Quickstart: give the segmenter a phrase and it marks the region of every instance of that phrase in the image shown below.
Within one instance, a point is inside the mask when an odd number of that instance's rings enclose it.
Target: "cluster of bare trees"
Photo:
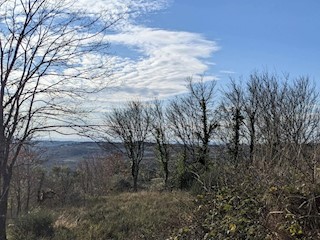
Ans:
[[[215,82],[195,81],[190,77],[187,82],[188,93],[171,101],[164,108],[164,103],[159,101],[144,103],[137,101],[129,102],[121,108],[114,108],[106,117],[107,132],[110,141],[120,141],[124,143],[126,153],[132,164],[133,189],[136,191],[140,164],[143,159],[146,142],[154,142],[156,147],[156,153],[161,164],[164,175],[164,180],[166,185],[168,184],[169,172],[169,162],[173,155],[171,145],[177,143],[182,147],[182,158],[183,167],[190,169],[187,171],[198,171],[199,166],[203,169],[209,169],[209,156],[210,144],[213,139],[213,135],[218,126],[215,111],[214,93],[215,87]]]
[[[25,145],[23,149],[20,153],[16,163],[13,169],[13,173],[11,185],[10,198],[10,213],[11,217],[26,213],[33,207],[34,207],[37,201],[39,191],[41,191],[40,186],[42,181],[43,175],[42,163],[43,161],[40,154],[29,147]]]
[[[260,73],[253,73],[245,84],[238,84],[233,80],[229,89],[225,94],[223,103],[220,108],[222,117],[221,122],[222,127],[220,134],[221,139],[228,145],[233,160],[237,162],[242,161],[249,165],[253,165],[260,168],[276,170],[280,170],[283,165],[285,170],[289,166],[301,170],[312,179],[317,160],[315,152],[318,147],[319,137],[319,126],[320,122],[318,93],[313,83],[306,77],[300,77],[295,79],[291,79],[287,76],[282,76],[265,72]]]
[[[77,177],[80,191],[81,191],[81,194],[92,196],[99,196],[108,194],[111,190],[118,190],[117,188],[120,180],[124,181],[127,174],[127,165],[121,154],[114,154],[107,156],[92,156],[91,158],[80,161],[77,167],[76,171],[78,175]]]
[[[177,166],[182,167],[184,172],[190,177],[202,182],[201,175],[212,171],[217,162],[227,162],[239,166],[253,167],[265,171],[271,170],[280,174],[292,167],[301,171],[313,182],[317,176],[317,158],[319,130],[318,96],[313,84],[308,78],[303,77],[292,80],[288,78],[268,73],[253,73],[245,83],[231,81],[228,91],[223,92],[222,99],[217,98],[215,87],[215,82],[199,80],[188,78],[187,84],[188,92],[167,102],[156,101],[143,103],[139,101],[128,102],[121,107],[113,109],[105,118],[109,141],[122,142],[127,156],[131,163],[131,172],[134,190],[138,190],[138,180],[141,163],[144,159],[146,147],[153,143],[155,156],[159,160],[164,180],[165,186],[170,186],[170,176],[174,171],[177,178]],[[86,195],[99,195],[108,193],[112,188],[113,176],[126,174],[126,164],[120,155],[113,155],[109,157],[95,157],[81,161],[75,172],[68,169],[55,168],[47,178],[61,202],[68,202],[69,195],[76,192]],[[16,212],[20,212],[22,208],[28,210],[29,201],[21,203],[21,198],[29,199],[36,195],[39,189],[34,187],[30,187],[32,182],[36,186],[42,186],[41,171],[37,174],[33,171],[37,168],[37,157],[26,150],[20,154],[14,169],[15,173],[12,185],[12,195],[16,200]],[[216,152],[222,150],[223,154]]]
[[[224,161],[238,166],[254,167],[258,169],[276,171],[283,175],[290,168],[298,169],[314,181],[317,164],[317,155],[320,119],[318,101],[318,94],[313,83],[306,77],[291,79],[289,77],[266,72],[255,72],[244,82],[232,80],[228,89],[222,93],[222,99],[217,98],[214,81],[196,81],[189,77],[187,83],[188,92],[167,102],[159,101],[144,103],[138,101],[130,102],[122,108],[113,109],[106,119],[106,123],[109,127],[107,131],[112,140],[118,140],[124,143],[127,155],[132,164],[132,174],[134,181],[134,189],[137,190],[137,182],[140,162],[143,158],[146,142],[154,142],[158,159],[161,164],[164,175],[165,183],[168,184],[170,165],[177,165],[177,163],[170,163],[170,159],[180,159],[183,170],[199,180],[200,175],[211,170],[219,156]],[[212,153],[212,148],[223,153]]]
[[[93,156],[79,161],[75,169],[72,169],[67,166],[54,166],[51,168],[46,168],[42,165],[45,159],[38,150],[44,150],[34,146],[32,148],[24,146],[23,150],[20,154],[14,168],[9,196],[8,216],[13,219],[25,214],[40,206],[43,207],[57,207],[66,206],[70,204],[73,206],[83,204],[87,196],[100,196],[105,195],[113,191],[121,191],[129,189],[130,185],[126,178],[129,174],[127,170],[127,165],[121,154],[115,154],[104,156],[100,155]]]

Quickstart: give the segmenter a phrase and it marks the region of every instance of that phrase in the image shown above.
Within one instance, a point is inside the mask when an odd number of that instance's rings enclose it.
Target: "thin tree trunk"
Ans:
[[[254,116],[250,116],[250,165],[253,165],[254,161],[254,155],[255,139],[255,118]]]
[[[168,162],[163,162],[163,166],[165,177],[165,187],[167,188],[168,187],[168,183],[169,173]]]
[[[25,212],[26,214],[29,210],[30,199],[31,191],[31,186],[30,179],[28,179],[27,186],[27,194],[26,199]]]
[[[21,201],[21,189],[19,185],[16,195],[17,193],[16,198],[17,202],[16,215],[17,216],[19,216],[21,212],[21,204],[22,206]]]
[[[207,104],[204,98],[203,97],[200,103],[202,110],[202,120],[203,130],[202,128],[203,133],[202,150],[203,150],[201,154],[202,155],[200,159],[201,160],[200,163],[201,163],[205,166],[206,172],[208,169],[208,155],[207,157],[208,149],[208,145],[210,140],[210,136],[208,133],[208,129],[207,110]]]
[[[133,184],[133,188],[134,192],[137,192],[138,188],[138,183],[137,185],[138,181],[139,167],[138,162],[137,164],[134,160],[132,167]]]
[[[3,183],[2,189],[2,193],[0,197],[0,240],[6,240],[6,229],[7,211],[9,195],[10,177],[10,175],[4,170],[2,173],[2,185]]]
[[[235,116],[234,115],[235,121],[234,134],[234,145],[233,160],[236,167],[239,162],[239,158],[240,144],[240,133],[241,121],[242,121],[241,117],[241,113],[239,109],[236,109]]]

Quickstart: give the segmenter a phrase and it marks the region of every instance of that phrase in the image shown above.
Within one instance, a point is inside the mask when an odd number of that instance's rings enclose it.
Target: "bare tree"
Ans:
[[[260,134],[260,142],[264,144],[264,148],[265,150],[263,154],[267,162],[264,162],[272,165],[279,161],[281,157],[283,145],[284,138],[283,134],[281,127],[284,123],[283,114],[286,107],[284,103],[285,98],[288,93],[288,81],[287,76],[283,79],[277,75],[266,72],[260,74],[261,83],[260,97],[260,108],[258,122],[258,127]]]
[[[319,108],[318,104],[319,100],[319,94],[316,90],[315,86],[308,77],[299,77],[293,81],[293,82],[288,88],[288,92],[284,100],[285,107],[282,113],[283,123],[281,127],[283,134],[284,143],[286,146],[288,154],[287,158],[290,165],[301,170],[310,180],[315,181],[314,176],[314,172],[317,167],[318,162],[314,155],[318,151],[320,118],[319,113]]]
[[[284,119],[284,123],[282,127],[284,132],[286,141],[297,145],[300,144],[306,144],[319,140],[317,135],[319,124],[318,103],[319,95],[315,87],[312,83],[308,77],[301,77],[294,80],[292,84],[288,88],[288,93],[284,100],[284,103],[286,107],[283,111]]]
[[[230,87],[228,85],[228,91],[224,91],[224,97],[222,98],[222,102],[219,108],[219,113],[221,116],[221,128],[220,126],[221,132],[220,137],[222,141],[226,142],[234,164],[238,164],[241,150],[240,146],[243,141],[244,109],[244,93],[243,89],[240,84],[237,84],[235,80],[231,79]]]
[[[146,140],[150,131],[151,124],[151,120],[150,109],[148,105],[144,105],[141,101],[132,101],[128,102],[124,108],[114,108],[111,113],[106,116],[106,123],[108,127],[107,133],[111,137],[111,141],[121,141],[124,145],[127,157],[131,160],[131,171],[133,179],[133,185],[134,191],[137,191],[137,185],[139,172],[140,168],[140,164],[143,159],[145,150]]]
[[[106,60],[94,58],[100,54],[105,53],[108,46],[103,34],[118,18],[107,13],[90,14],[74,7],[72,2],[59,0],[1,0],[0,5],[0,136],[0,239],[6,239],[6,220],[9,189],[14,165],[25,142],[38,132],[50,130],[60,131],[59,126],[79,127],[71,121],[75,120],[63,117],[77,112],[71,104],[86,92],[94,92],[99,84],[106,85],[101,82],[97,84],[92,80],[101,79],[109,74],[105,67]],[[85,65],[86,59],[93,59],[90,64]]]
[[[168,184],[169,172],[170,150],[170,140],[166,117],[164,112],[162,103],[158,100],[156,100],[153,107],[151,112],[153,119],[151,126],[152,126],[152,131],[151,131],[156,143],[156,147],[157,153],[163,169],[165,182],[165,184],[166,188]]]
[[[252,165],[254,162],[254,154],[256,146],[257,138],[257,118],[259,110],[259,104],[260,100],[259,98],[259,94],[261,83],[258,73],[254,73],[250,75],[250,78],[246,85],[243,98],[244,98],[244,124],[246,128],[248,133],[249,151],[249,163]]]
[[[217,119],[215,115],[215,97],[214,93],[216,82],[214,81],[208,82],[204,82],[202,77],[199,82],[194,82],[191,77],[188,81],[188,88],[190,92],[191,99],[190,100],[190,107],[194,106],[193,107],[195,114],[195,120],[200,121],[195,125],[196,129],[195,134],[200,141],[199,156],[198,158],[200,163],[205,166],[206,170],[208,168],[209,160],[209,144],[213,137],[214,132],[219,125]]]
[[[185,151],[185,155],[188,153],[191,157],[191,161],[199,163],[207,169],[208,169],[209,159],[209,144],[213,137],[214,132],[218,126],[217,119],[215,115],[215,97],[214,93],[215,87],[215,81],[205,82],[202,77],[198,82],[189,77],[187,86],[189,91],[187,95],[177,98],[170,103],[168,107],[167,114],[169,125],[178,141],[183,144]]]

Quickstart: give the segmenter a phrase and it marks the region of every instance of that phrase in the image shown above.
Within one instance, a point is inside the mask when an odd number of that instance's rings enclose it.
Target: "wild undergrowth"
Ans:
[[[86,206],[81,207],[53,209],[46,211],[46,218],[52,221],[45,227],[51,229],[51,235],[41,234],[36,237],[39,239],[57,239],[61,240],[68,239],[79,239],[83,240],[88,239],[102,240],[111,239],[167,239],[174,230],[188,224],[191,218],[190,214],[193,214],[194,204],[194,198],[190,193],[178,191],[168,192],[155,192],[145,191],[134,193],[123,193],[102,197],[98,197],[87,200]],[[30,224],[26,225],[20,225],[16,224],[11,229],[11,239],[22,239],[27,235],[33,236],[34,231]],[[28,218],[37,219],[38,213],[28,214]],[[19,232],[22,236],[18,236]]]
[[[208,184],[211,186],[210,191],[199,193],[195,202],[196,206],[192,215],[193,217],[190,224],[176,230],[171,236],[170,240],[204,239],[220,240],[231,239],[265,239],[269,240],[306,239],[320,239],[320,189],[319,184],[309,182],[294,171],[291,172],[290,168],[286,168],[286,175],[279,175],[278,171],[260,172],[255,169],[245,169],[238,165],[238,170],[233,166],[224,166],[219,172],[219,176],[215,178],[211,176],[209,178],[215,182]],[[202,179],[201,183],[209,182]],[[207,173],[204,177],[208,177]],[[204,189],[208,189],[207,185]]]

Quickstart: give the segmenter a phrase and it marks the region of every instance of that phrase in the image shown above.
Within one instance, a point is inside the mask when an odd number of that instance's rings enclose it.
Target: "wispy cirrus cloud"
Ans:
[[[223,74],[229,74],[227,75],[236,74],[236,72],[231,70],[220,70],[219,72]]]
[[[123,85],[118,89],[123,93],[128,91],[132,96],[144,99],[148,99],[156,97],[161,98],[165,98],[185,91],[185,82],[186,77],[202,74],[208,70],[209,64],[204,60],[211,56],[213,52],[217,51],[219,48],[216,43],[205,39],[200,34],[185,32],[179,32],[160,29],[149,28],[142,26],[132,26],[123,32],[109,36],[110,44],[120,44],[126,46],[132,50],[136,51],[139,56],[138,58],[115,57],[117,64],[123,67],[114,75]],[[214,76],[206,76],[209,78],[214,79]],[[115,96],[110,97],[115,99]]]
[[[74,6],[77,8],[81,8],[93,13],[100,13],[105,11],[108,17],[113,16],[120,16],[121,20],[118,24],[113,26],[114,28],[118,29],[123,27],[130,23],[134,22],[135,18],[145,14],[163,9],[169,6],[171,0],[77,0]]]
[[[88,9],[93,12],[98,12],[104,9],[110,11],[114,14],[122,14],[123,18],[112,30],[114,31],[105,37],[111,44],[110,52],[113,54],[109,56],[108,63],[112,69],[112,80],[111,89],[116,89],[115,91],[111,91],[99,98],[102,104],[108,104],[104,102],[119,102],[132,99],[148,100],[156,98],[163,99],[185,92],[185,79],[190,76],[198,76],[206,72],[212,64],[210,57],[220,49],[215,42],[207,39],[198,33],[157,28],[152,28],[138,23],[137,16],[143,16],[148,17],[148,13],[162,10],[170,6],[170,0],[98,0],[94,1],[80,0],[77,5]],[[216,76],[209,75],[205,77],[211,80]]]

